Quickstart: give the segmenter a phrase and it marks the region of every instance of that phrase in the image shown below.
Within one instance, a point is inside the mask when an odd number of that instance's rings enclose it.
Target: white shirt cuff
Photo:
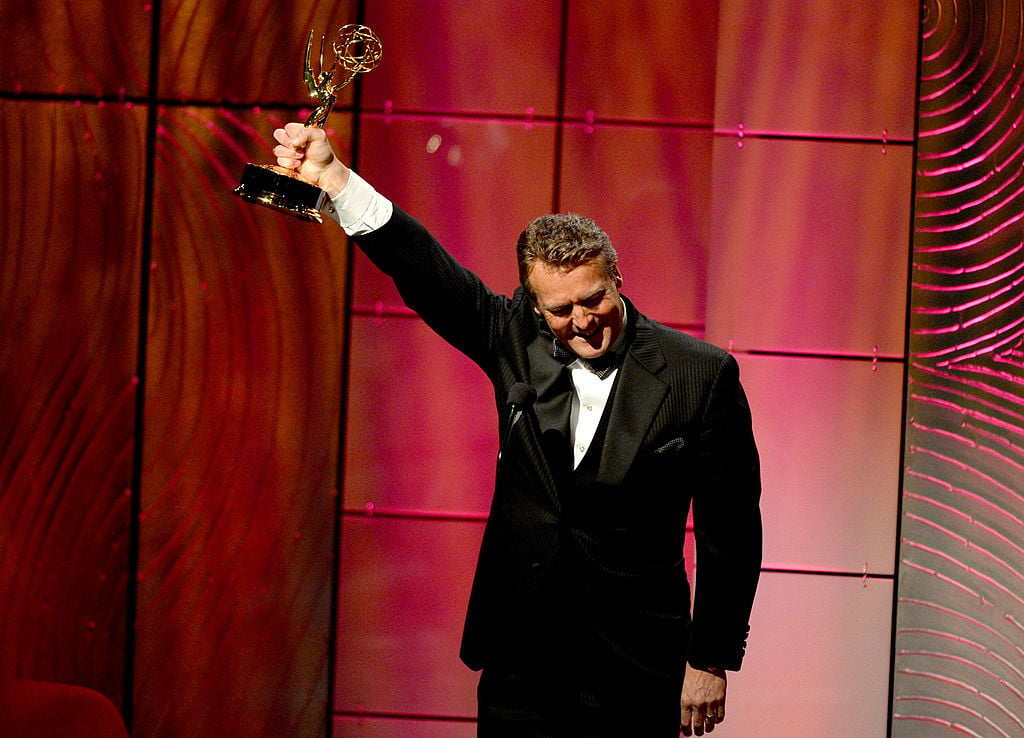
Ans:
[[[378,193],[371,185],[353,171],[350,171],[348,183],[324,208],[325,214],[340,225],[349,236],[363,235],[378,229],[389,221],[393,212],[393,205],[391,201]]]

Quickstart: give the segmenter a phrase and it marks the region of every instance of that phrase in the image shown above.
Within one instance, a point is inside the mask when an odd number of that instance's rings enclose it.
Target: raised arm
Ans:
[[[406,305],[417,312],[435,332],[490,372],[495,343],[500,340],[504,315],[510,306],[508,298],[494,293],[472,272],[462,267],[417,220],[395,207],[340,160],[323,130],[292,121],[273,133],[278,145],[273,149],[278,165],[292,170],[327,193],[337,209],[332,215],[378,268],[393,279]]]

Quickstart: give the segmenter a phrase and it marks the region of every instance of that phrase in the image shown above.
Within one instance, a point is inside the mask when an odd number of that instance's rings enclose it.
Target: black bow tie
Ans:
[[[553,355],[556,360],[567,366],[578,360],[602,380],[609,376],[618,366],[618,357],[610,351],[592,359],[584,359],[566,347],[557,339],[553,339]]]

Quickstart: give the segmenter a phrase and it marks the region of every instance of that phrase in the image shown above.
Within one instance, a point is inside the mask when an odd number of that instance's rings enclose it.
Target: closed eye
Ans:
[[[607,288],[601,288],[595,292],[571,303],[554,305],[543,308],[546,313],[556,318],[565,318],[571,315],[576,304],[588,310],[595,310],[599,308],[605,300],[607,296]]]

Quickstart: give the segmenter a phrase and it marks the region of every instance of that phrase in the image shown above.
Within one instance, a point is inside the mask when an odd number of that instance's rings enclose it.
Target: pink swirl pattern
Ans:
[[[1024,77],[1024,18],[1020,4],[990,0],[927,0],[923,7],[915,223],[911,294],[909,385],[896,642],[893,717],[894,735],[1024,736],[1024,489],[1024,246],[1020,219],[1024,218],[1024,108],[1019,95]]]

